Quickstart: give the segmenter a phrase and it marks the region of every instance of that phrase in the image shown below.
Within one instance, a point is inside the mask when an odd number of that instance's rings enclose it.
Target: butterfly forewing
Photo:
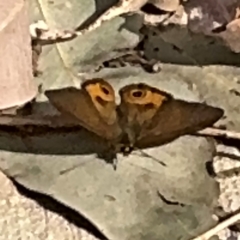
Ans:
[[[87,92],[86,92],[81,89],[77,89],[72,87],[66,88],[46,91],[45,94],[48,98],[51,103],[58,111],[67,116],[72,117],[74,121],[79,121],[79,124],[90,131],[108,140],[116,138],[119,133],[119,129],[116,125],[116,122],[110,125],[105,121],[101,117],[101,116],[95,107],[90,97]]]
[[[137,138],[135,144],[136,148],[143,148],[152,147],[168,143],[181,136],[181,135],[190,134],[210,126],[220,119],[223,115],[223,109],[213,107],[205,104],[200,103],[181,101],[183,100],[170,99],[172,100],[167,101],[160,107],[158,111],[152,119],[152,121],[146,122],[142,127],[140,133]]]

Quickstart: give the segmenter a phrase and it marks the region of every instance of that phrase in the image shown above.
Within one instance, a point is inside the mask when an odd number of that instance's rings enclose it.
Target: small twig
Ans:
[[[144,19],[144,23],[147,25],[154,26],[156,26],[162,23],[166,20],[170,18],[168,17],[172,14],[171,13],[167,13],[162,15],[157,15],[145,13],[143,15]]]
[[[44,21],[40,20],[36,22],[31,24],[29,27],[30,34],[32,39],[35,40],[39,40],[46,44],[58,41],[60,42],[70,40],[76,37],[77,37],[77,35],[75,31],[52,29],[50,29]]]
[[[209,136],[216,137],[223,137],[229,139],[235,139],[240,140],[240,132],[236,132],[228,130],[224,130],[215,128],[204,128],[206,129],[197,132],[197,135]]]
[[[222,230],[232,225],[240,220],[240,213],[238,213],[233,216],[220,223],[216,226],[203,234],[195,238],[191,239],[192,240],[207,240],[209,239],[215,235]]]
[[[139,11],[140,8],[148,2],[148,0],[119,0],[118,3],[110,8],[105,12],[94,22],[87,27],[79,31],[76,31],[76,32],[79,36],[91,31],[92,31],[101,26],[103,23],[112,19],[123,14],[131,13]]]
[[[115,5],[110,8],[92,23],[88,26],[82,29],[79,29],[79,27],[74,30],[67,30],[49,29],[49,28],[45,22],[41,20],[35,23],[31,24],[29,29],[31,37],[34,39],[36,39],[40,40],[44,42],[65,41],[70,40],[78,36],[81,36],[96,29],[102,25],[103,23],[123,14],[131,13],[139,11],[139,9],[149,0],[119,0],[119,2]]]

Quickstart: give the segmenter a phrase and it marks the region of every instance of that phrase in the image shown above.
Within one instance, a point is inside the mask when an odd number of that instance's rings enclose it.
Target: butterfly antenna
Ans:
[[[138,149],[141,153],[141,155],[145,157],[150,158],[156,162],[159,163],[164,166],[167,166],[165,163],[154,157],[144,152],[143,150],[139,149]]]
[[[61,175],[63,175],[73,170],[74,170],[79,167],[89,162],[89,159],[88,161],[82,162],[78,164],[76,164],[73,166],[69,168],[63,170],[58,173]]]

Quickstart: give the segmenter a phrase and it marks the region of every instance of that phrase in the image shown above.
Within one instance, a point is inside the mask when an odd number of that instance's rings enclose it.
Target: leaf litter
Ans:
[[[154,34],[148,31],[145,35],[140,32],[144,23],[151,29],[146,19],[147,13],[139,11],[147,1],[135,1],[130,2],[124,1],[108,10],[92,25],[82,30],[74,25],[71,17],[72,30],[51,31],[53,25],[61,26],[60,20],[56,25],[59,12],[51,11],[45,4],[41,5],[44,19],[50,27],[40,31],[35,37],[47,45],[43,47],[43,51],[39,57],[39,68],[42,73],[36,80],[44,85],[44,89],[63,87],[71,85],[80,86],[80,79],[96,76],[101,76],[107,79],[118,89],[123,85],[136,81],[145,81],[188,100],[204,99],[207,103],[226,108],[227,116],[222,122],[229,130],[239,130],[236,119],[238,115],[238,96],[231,94],[231,90],[238,91],[238,56],[231,53],[227,46],[233,51],[237,52],[237,45],[233,44],[231,34],[227,32],[233,22],[237,21],[236,14],[232,14],[237,7],[233,4],[224,5],[220,1],[216,2],[217,12],[203,6],[212,2],[191,1],[181,4],[177,1],[173,9],[174,14],[163,20],[164,29],[157,26]],[[211,217],[218,195],[218,184],[206,173],[204,160],[213,159],[215,145],[203,138],[197,140],[193,137],[187,137],[181,138],[168,145],[148,150],[155,152],[154,157],[161,156],[165,159],[171,167],[164,169],[157,167],[152,161],[131,156],[127,159],[122,159],[122,170],[118,173],[111,173],[108,166],[93,155],[84,153],[79,156],[59,156],[35,153],[28,154],[29,148],[38,149],[40,145],[44,149],[44,140],[37,137],[29,137],[27,149],[22,137],[14,136],[14,144],[9,142],[11,135],[3,134],[1,138],[4,160],[0,166],[5,173],[28,188],[50,195],[87,217],[95,225],[101,228],[104,234],[110,239],[190,239],[197,236],[217,224]],[[160,62],[160,72],[149,74],[134,64],[121,66],[114,69],[109,68],[105,63],[121,57],[114,50],[116,46],[120,49],[136,47],[141,38],[144,39],[142,51],[146,54],[141,56],[145,61],[155,59]],[[188,203],[183,206],[169,206],[171,201],[161,201],[158,193],[163,191],[180,202]],[[89,162],[84,167],[75,169],[60,177],[60,172],[79,161]],[[67,146],[68,139],[65,134],[62,138],[66,148],[70,148],[69,152],[75,148],[83,148],[75,136],[69,138],[77,142],[71,146]],[[179,26],[167,26],[177,18],[184,20],[187,15],[188,21],[179,31]],[[104,195],[112,196],[120,202],[113,206],[104,203]],[[198,54],[203,49],[218,49],[218,54],[212,57],[207,54]],[[193,25],[192,14],[194,8],[200,9],[203,13]],[[45,139],[53,138],[46,150],[51,149],[50,145],[63,146],[62,142],[55,143],[56,139],[50,135]],[[137,11],[137,16],[123,17],[118,15]],[[151,1],[152,5],[161,10],[161,1]],[[91,13],[90,4],[83,4],[85,12]],[[170,5],[162,7],[163,15],[168,13]],[[147,173],[141,170],[141,164],[145,168],[156,169]],[[231,134],[237,138],[237,133],[226,131],[223,135]],[[225,58],[221,58],[221,66],[216,66],[222,53]],[[129,164],[128,161],[140,164],[140,168]],[[81,20],[81,13],[77,21],[84,22],[85,15]],[[60,13],[69,17],[66,9]],[[225,46],[217,40],[222,38],[225,42]],[[38,101],[44,101],[44,97],[40,94]],[[215,19],[222,12],[223,19]],[[192,43],[192,37],[198,37],[202,36]],[[104,68],[99,70],[99,66],[105,62]],[[36,9],[36,4],[32,3],[31,9]],[[179,8],[184,9],[179,17]],[[17,151],[24,152],[24,148],[26,153],[19,155]],[[174,236],[169,230],[175,229]],[[22,174],[14,175],[16,170]],[[151,184],[145,184],[146,178]],[[104,209],[105,214],[98,215]],[[72,1],[72,8],[77,3]],[[36,13],[33,19],[39,18]],[[14,147],[17,153],[11,152]],[[196,33],[190,33],[187,28]],[[176,30],[177,35],[171,35]],[[158,178],[153,177],[153,171]],[[68,43],[63,41],[71,39]],[[40,109],[40,113],[46,110]],[[129,24],[124,23],[125,19]],[[155,22],[159,24],[159,19]],[[234,82],[229,81],[234,78]]]

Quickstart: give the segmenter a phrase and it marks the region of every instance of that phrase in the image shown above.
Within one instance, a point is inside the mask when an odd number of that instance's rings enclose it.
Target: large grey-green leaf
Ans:
[[[165,163],[168,166],[163,166],[150,158],[142,156],[137,152],[133,153],[128,157],[118,156],[119,162],[117,171],[113,170],[112,166],[96,156],[102,145],[100,140],[83,130],[79,130],[68,134],[49,133],[44,136],[27,137],[23,138],[6,133],[1,132],[0,146],[2,150],[0,167],[7,175],[12,177],[27,188],[47,194],[74,209],[91,221],[110,239],[188,239],[199,234],[215,224],[211,217],[219,192],[217,183],[206,173],[206,162],[212,159],[214,146],[211,142],[204,138],[189,136],[182,137],[170,144],[144,151]],[[170,92],[176,96],[189,100],[197,100],[197,94],[190,91],[187,84],[180,83],[175,79],[162,74],[152,75],[131,67],[115,70],[105,70],[97,74],[101,77],[107,76],[117,91],[122,86],[132,82],[143,81]]]

